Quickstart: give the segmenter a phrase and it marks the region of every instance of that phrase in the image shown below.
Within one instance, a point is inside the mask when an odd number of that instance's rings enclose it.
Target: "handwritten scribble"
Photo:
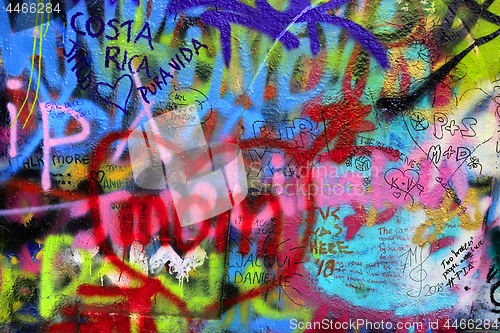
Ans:
[[[408,169],[404,171],[396,168],[392,168],[387,171],[384,175],[385,182],[391,186],[391,189],[397,189],[391,194],[395,197],[399,199],[404,192],[404,200],[406,200],[408,196],[411,198],[412,202],[414,202],[414,197],[411,193],[416,187],[422,194],[423,186],[419,182],[420,178],[418,172],[412,169]]]

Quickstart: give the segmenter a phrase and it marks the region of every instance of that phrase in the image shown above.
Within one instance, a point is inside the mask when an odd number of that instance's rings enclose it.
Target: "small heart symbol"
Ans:
[[[111,85],[107,83],[101,82],[96,85],[95,89],[97,93],[106,103],[111,104],[115,106],[127,114],[126,107],[132,91],[133,84],[131,76],[127,74],[125,74],[116,81],[114,85]],[[123,78],[123,84],[129,85],[129,87],[126,99],[124,101],[123,105],[117,104],[113,102],[105,96],[113,96],[113,91],[117,89],[118,84]],[[100,87],[103,92],[103,95],[99,90]]]
[[[393,192],[393,196],[399,199],[400,195],[401,197],[401,192]]]
[[[98,183],[101,183],[103,180],[105,175],[104,171],[100,170],[102,171],[95,172],[97,171],[91,171],[91,178]]]

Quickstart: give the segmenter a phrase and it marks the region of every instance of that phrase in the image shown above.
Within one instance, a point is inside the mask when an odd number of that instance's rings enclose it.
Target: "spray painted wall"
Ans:
[[[496,330],[500,311],[500,248],[498,171],[500,103],[500,0],[329,0],[191,0],[187,1],[119,0],[4,0],[0,13],[0,127],[0,326],[3,332],[336,332],[438,332]]]

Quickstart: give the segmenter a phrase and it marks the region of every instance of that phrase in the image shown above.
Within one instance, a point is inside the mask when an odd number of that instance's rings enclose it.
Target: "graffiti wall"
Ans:
[[[500,215],[498,175],[500,142],[500,0],[3,0],[0,7],[0,327],[2,332],[423,332],[496,331],[500,325]]]

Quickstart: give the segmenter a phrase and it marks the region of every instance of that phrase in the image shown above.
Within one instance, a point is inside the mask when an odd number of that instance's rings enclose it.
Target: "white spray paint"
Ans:
[[[186,257],[183,258],[175,252],[175,250],[170,245],[166,244],[161,247],[151,258],[149,262],[149,268],[151,273],[158,274],[167,262],[169,265],[169,274],[177,273],[176,278],[178,279],[180,284],[182,284],[185,277],[189,283],[189,273],[191,269],[196,269],[196,267],[203,265],[205,259],[208,258],[206,252],[199,246],[187,252]]]

